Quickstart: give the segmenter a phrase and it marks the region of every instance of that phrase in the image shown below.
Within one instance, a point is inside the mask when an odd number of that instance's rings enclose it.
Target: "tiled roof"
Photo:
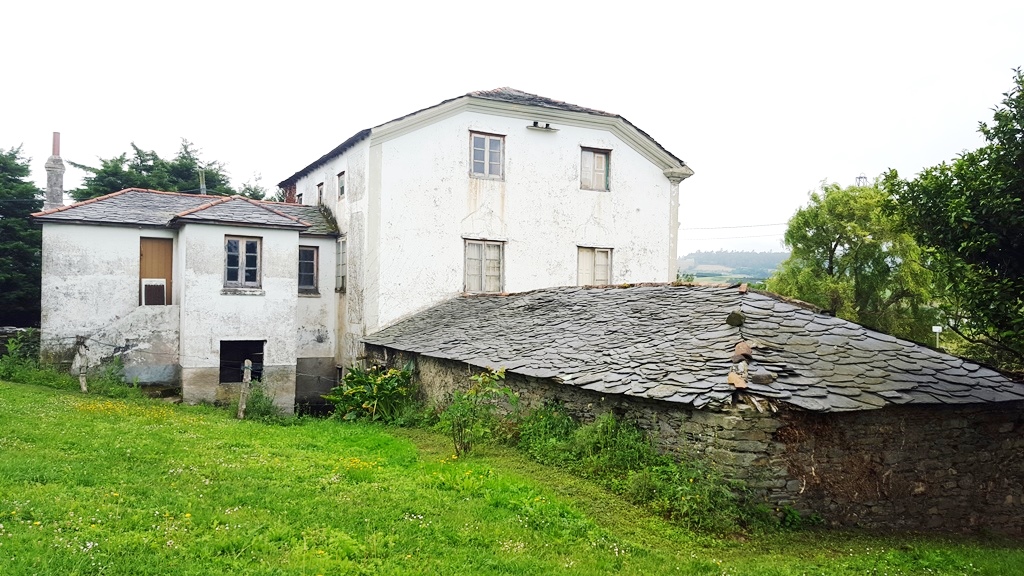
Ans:
[[[650,135],[619,115],[577,105],[529,93],[509,87],[502,87],[489,90],[475,91],[442,101],[436,104],[393,119],[373,128],[376,128],[411,117],[423,112],[462,98],[468,97],[562,110],[606,117],[618,117],[652,142],[659,148],[682,165],[686,164],[654,140]],[[360,141],[370,136],[374,129],[364,129],[349,138],[329,152],[279,183],[278,186],[283,188],[288,186],[326,162],[342,154]]]
[[[365,343],[488,367],[505,367],[508,371],[609,394],[621,394],[701,406],[731,402],[734,392],[819,412],[873,409],[903,403],[958,404],[1024,400],[1024,386],[994,370],[760,293],[741,293],[735,288],[696,286],[644,286],[628,288],[554,288],[504,296],[463,296],[451,300],[364,338]],[[742,364],[734,364],[737,343],[748,342],[754,350],[740,389],[729,382],[729,373]],[[744,318],[740,326],[729,325],[725,318],[738,310]]]
[[[293,228],[304,230],[310,226],[297,218],[286,215],[259,202],[236,196],[220,198],[210,203],[177,215],[175,220],[179,222],[196,222],[279,228]]]
[[[33,214],[36,219],[46,222],[65,222],[70,223],[83,222],[109,224],[121,224],[165,227],[178,213],[201,206],[219,198],[219,197],[164,192],[132,188],[54,209]]]
[[[602,116],[613,117],[618,115],[580,106],[521,91],[510,87],[502,87],[497,89],[469,92],[467,96],[531,106],[543,107]]]
[[[261,202],[261,204],[278,211],[284,214],[301,220],[310,224],[310,227],[303,233],[313,235],[337,235],[339,231],[334,219],[324,214],[319,206],[271,202]]]
[[[292,229],[311,234],[336,234],[336,224],[317,208],[251,200],[239,196],[227,197],[177,193],[139,189],[128,189],[66,206],[33,214],[34,219],[44,222],[77,223],[163,227],[174,227],[182,223],[195,222]]]

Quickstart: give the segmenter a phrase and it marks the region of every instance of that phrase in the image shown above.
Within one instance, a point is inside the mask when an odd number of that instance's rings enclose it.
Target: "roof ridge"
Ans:
[[[234,196],[224,196],[226,197],[221,197],[216,200],[202,204],[196,207],[181,212],[174,215],[174,218],[183,217],[210,208],[210,207],[225,203],[236,197]]]

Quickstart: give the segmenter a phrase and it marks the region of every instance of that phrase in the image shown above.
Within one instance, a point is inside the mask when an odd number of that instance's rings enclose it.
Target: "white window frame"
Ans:
[[[225,236],[224,288],[260,288],[262,273],[262,239],[258,237],[232,236]],[[232,240],[238,242],[237,264],[234,266],[237,280],[229,280],[231,267],[229,247]],[[249,267],[247,259],[249,242],[255,242],[255,267]],[[255,281],[245,281],[245,274],[250,268],[255,268]]]
[[[578,246],[578,278],[577,282],[578,286],[599,285],[610,285],[612,281],[612,264],[613,248]],[[598,271],[600,267],[598,260],[602,256],[606,258],[603,275]]]
[[[581,147],[580,184],[581,189],[601,191],[608,191],[610,187],[610,150]]]
[[[296,193],[296,203],[301,205],[302,203],[303,205],[303,193]]]
[[[343,171],[339,173],[338,172],[337,177],[338,199],[340,200],[345,194],[346,185],[345,176],[345,171]]]
[[[338,240],[336,245],[335,292],[345,292],[347,283],[347,240],[343,238]]]
[[[317,206],[323,205],[324,183],[322,182],[317,184],[316,188],[317,192]]]
[[[505,151],[504,136],[500,135],[478,132],[471,132],[469,142],[469,172],[472,177],[499,180],[504,180],[504,161]],[[475,145],[478,138],[484,139],[483,156],[483,164],[482,171],[477,171],[476,164],[481,161],[476,159],[476,150],[482,150]],[[492,142],[497,142],[499,147],[499,157],[497,163],[493,162],[490,157]]]
[[[466,239],[465,246],[464,264],[465,268],[464,281],[464,291],[468,293],[502,293],[504,289],[504,247],[505,243],[500,241],[472,240]],[[497,262],[497,274],[488,273],[488,261]],[[472,254],[479,246],[479,258],[471,258]],[[492,282],[492,289],[488,289],[488,279]],[[487,253],[491,253],[492,257]]]
[[[299,268],[298,275],[298,289],[300,293],[313,294],[318,294],[319,276],[319,251],[317,246],[311,246],[299,245],[299,255],[298,264]],[[302,256],[304,251],[308,252],[312,252],[313,274],[313,280],[312,284],[303,285],[302,280],[302,271],[301,269],[303,261]]]

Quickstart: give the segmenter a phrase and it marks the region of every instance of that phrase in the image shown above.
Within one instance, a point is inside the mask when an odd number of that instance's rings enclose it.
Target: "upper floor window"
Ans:
[[[610,152],[606,150],[583,148],[581,159],[581,188],[585,189],[594,190],[605,191],[609,190],[608,180],[609,176],[609,168]]]
[[[604,248],[578,247],[578,285],[582,286],[589,285],[611,285],[611,259],[612,249]]]
[[[344,171],[337,174],[337,182],[338,198],[341,199],[345,194],[346,183],[345,180],[345,173]]]
[[[298,275],[298,287],[300,293],[317,293],[318,284],[317,280],[318,276],[318,247],[299,246]]]
[[[465,248],[465,292],[501,292],[503,283],[503,242],[467,240]]]
[[[323,204],[324,183],[322,182],[317,185],[317,204],[318,206]]]
[[[297,193],[296,196],[296,203],[299,204],[303,204],[303,193]]]
[[[504,136],[476,133],[471,133],[471,172],[473,176],[485,178],[503,179],[503,166]]]
[[[259,288],[261,283],[261,261],[260,238],[225,236],[225,266],[224,287],[232,287]]]

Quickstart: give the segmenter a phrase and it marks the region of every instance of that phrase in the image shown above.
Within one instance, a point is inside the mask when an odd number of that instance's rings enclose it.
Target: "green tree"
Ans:
[[[922,252],[911,235],[899,226],[899,220],[883,211],[886,195],[876,186],[842,188],[837,184],[823,183],[820,190],[811,194],[809,203],[790,219],[784,239],[792,254],[766,283],[769,290],[812,303],[841,317],[904,338],[925,342],[928,337],[935,310],[930,308],[932,275],[922,264]]]
[[[69,193],[77,202],[131,187],[170,191],[198,193],[201,187],[200,172],[204,174],[207,193],[213,195],[232,195],[236,193],[231,185],[223,163],[216,161],[203,161],[197,149],[191,142],[183,139],[177,155],[171,160],[162,159],[156,152],[145,150],[132,143],[132,154],[124,153],[116,157],[100,160],[100,167],[93,167],[69,161],[72,166],[88,172],[81,187]]]
[[[1017,68],[1014,75],[1014,85],[994,111],[992,124],[981,123],[979,129],[986,143],[982,148],[962,154],[950,162],[924,169],[913,179],[903,180],[894,169],[886,175],[884,183],[892,198],[894,211],[906,224],[921,245],[930,252],[944,289],[942,307],[949,327],[970,342],[986,346],[1004,358],[1012,357],[1019,367],[1024,361],[1024,74]]]
[[[20,146],[6,151],[0,150],[0,309],[3,317],[2,324],[10,323],[21,326],[38,325],[40,310],[41,254],[41,231],[29,218],[30,214],[42,208],[42,191],[27,180],[30,174],[29,159],[22,157]]]

